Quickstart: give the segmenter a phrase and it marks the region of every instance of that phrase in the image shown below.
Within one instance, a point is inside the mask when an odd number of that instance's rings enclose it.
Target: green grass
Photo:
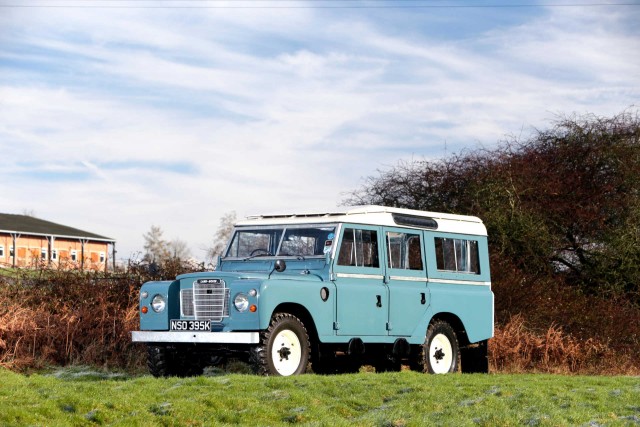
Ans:
[[[461,375],[431,376],[410,372],[375,374],[369,373],[335,376],[306,375],[286,378],[263,377],[235,374],[189,378],[156,379],[148,376],[136,377],[74,368],[46,374],[22,375],[0,369],[0,425],[145,425],[234,425],[273,426],[293,424],[327,426],[343,425],[380,426],[464,425],[509,426],[514,425],[537,426],[573,425],[596,426],[608,425],[640,426],[640,377],[591,377],[536,375]]]

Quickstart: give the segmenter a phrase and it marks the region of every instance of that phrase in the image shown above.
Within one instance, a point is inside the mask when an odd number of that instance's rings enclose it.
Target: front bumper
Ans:
[[[199,332],[155,331],[132,331],[132,342],[139,342],[164,343],[206,343],[229,344],[259,344],[259,332]]]

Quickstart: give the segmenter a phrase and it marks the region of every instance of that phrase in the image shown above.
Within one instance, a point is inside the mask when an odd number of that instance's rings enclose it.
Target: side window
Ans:
[[[4,258],[4,246],[2,245],[0,245],[0,258]]]
[[[346,228],[344,232],[342,242],[340,248],[338,260],[338,265],[362,267],[372,267],[379,268],[379,263],[377,236],[377,232],[373,230],[363,230],[350,228]]]
[[[335,227],[313,227],[305,228],[297,227],[287,228],[277,255],[319,256],[323,255],[328,242],[329,250],[332,244],[332,240],[335,236]]]
[[[437,266],[437,270],[464,273],[480,274],[479,258],[478,253],[478,241],[462,239],[442,238],[435,238],[435,250]]]
[[[388,267],[398,269],[419,270],[423,269],[421,245],[421,240],[420,235],[396,232],[387,232],[386,240],[388,257]]]

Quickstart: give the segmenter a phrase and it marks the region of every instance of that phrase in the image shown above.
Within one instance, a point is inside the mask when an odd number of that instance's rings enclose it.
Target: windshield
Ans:
[[[331,250],[335,236],[335,226],[307,226],[283,227],[245,228],[236,229],[233,238],[226,254],[227,257],[234,257],[243,258],[263,256],[286,256],[299,257],[322,256]]]

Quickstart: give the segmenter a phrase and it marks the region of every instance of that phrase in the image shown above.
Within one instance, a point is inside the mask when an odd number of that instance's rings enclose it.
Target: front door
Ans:
[[[389,294],[388,287],[384,282],[384,271],[381,261],[380,250],[382,246],[381,230],[377,227],[358,225],[343,225],[341,232],[337,256],[334,266],[334,273],[337,296],[337,321],[335,326],[339,335],[360,336],[378,336],[387,334],[387,325],[389,309]]]

